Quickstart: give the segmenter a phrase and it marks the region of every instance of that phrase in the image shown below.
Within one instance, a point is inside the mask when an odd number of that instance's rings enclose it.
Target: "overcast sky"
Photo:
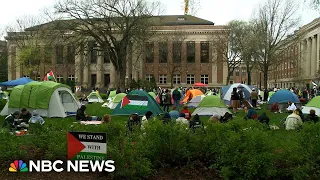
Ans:
[[[251,16],[253,8],[257,6],[261,0],[197,0],[200,1],[200,8],[197,14],[198,17],[214,22],[216,25],[220,25],[225,24],[231,20],[238,19],[245,20],[249,20]],[[56,0],[1,0],[0,3],[1,10],[0,11],[0,29],[7,25],[7,24],[12,23],[15,19],[24,15],[33,14],[39,14],[40,9],[47,7],[51,7]],[[184,0],[158,0],[165,6],[166,12],[164,13],[175,15],[183,14],[183,10]],[[301,25],[307,24],[317,17],[319,17],[319,13],[314,11],[308,10],[308,7],[305,6],[301,8],[300,12],[302,20]],[[304,0],[300,0],[301,2]]]

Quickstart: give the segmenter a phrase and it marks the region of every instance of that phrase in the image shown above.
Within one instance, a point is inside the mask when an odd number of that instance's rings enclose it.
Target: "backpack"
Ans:
[[[162,96],[162,102],[163,102],[167,101],[167,97],[166,93],[163,93]]]

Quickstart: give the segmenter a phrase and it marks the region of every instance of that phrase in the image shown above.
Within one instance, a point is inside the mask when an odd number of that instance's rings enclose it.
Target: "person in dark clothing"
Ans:
[[[171,117],[169,113],[165,113],[163,117],[162,116],[162,120],[164,124],[168,124],[171,120]]]
[[[225,123],[232,119],[232,114],[231,114],[228,112],[227,111],[224,115],[224,116],[221,117],[220,120],[221,123]]]
[[[231,94],[231,104],[233,108],[233,110],[236,114],[237,113],[238,109],[240,106],[240,97],[238,91],[237,93],[237,88],[233,88],[233,90]]]
[[[270,120],[266,113],[267,112],[263,112],[258,118],[258,120],[259,122],[264,124],[269,125],[269,122]]]
[[[200,117],[197,113],[190,122],[190,129],[193,129],[194,132],[196,128],[204,127],[200,119]]]
[[[9,115],[5,118],[3,123],[2,128],[6,128],[8,125],[11,131],[12,130],[16,127],[20,114],[20,112],[18,111],[15,112]]]
[[[32,116],[32,115],[29,111],[28,112],[26,108],[22,108],[21,110],[20,117],[19,115],[20,122],[18,123],[24,123],[28,124],[29,121]]]
[[[76,116],[76,120],[79,121],[89,121],[91,120],[90,116],[89,116],[85,113],[86,107],[87,106],[83,105],[77,110]]]
[[[174,99],[174,105],[178,108],[176,109],[180,109],[180,101],[182,96],[179,90],[178,89],[177,87],[173,92],[172,95],[173,101]]]
[[[163,93],[161,98],[162,98],[164,108],[163,106],[163,110],[166,112],[169,112],[169,108],[171,104],[171,96],[168,89],[164,91],[166,92],[164,93]]]
[[[297,108],[296,110],[299,114],[300,117],[303,122],[305,121],[304,115],[303,114],[300,108]]]
[[[268,89],[266,88],[264,91],[263,101],[267,102],[268,101],[268,97],[269,93]]]
[[[128,122],[127,123],[127,127],[130,132],[133,132],[133,127],[136,126],[140,127],[141,124],[140,119],[138,114],[132,114],[129,118]]]
[[[117,94],[121,93],[121,89],[119,88],[117,88],[116,93]]]
[[[306,118],[305,121],[310,122],[314,122],[315,123],[319,122],[319,118],[316,114],[315,110],[311,109],[309,112],[309,113]]]
[[[244,110],[246,114],[245,119],[245,120],[249,119],[256,120],[258,118],[258,114],[257,114],[256,110],[250,107],[248,108],[249,107],[245,107]]]

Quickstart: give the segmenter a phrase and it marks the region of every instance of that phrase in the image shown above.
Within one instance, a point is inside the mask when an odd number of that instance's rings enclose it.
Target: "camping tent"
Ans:
[[[26,108],[30,111],[37,110],[41,116],[50,117],[65,117],[69,114],[75,113],[81,104],[74,97],[69,86],[49,81],[38,82],[34,81],[24,85],[15,86],[12,90],[9,100],[1,112],[0,115],[7,115],[15,111],[18,111],[23,108]]]
[[[118,94],[108,103],[107,107],[111,109],[115,109],[115,108],[121,101],[126,95],[125,93],[120,93]]]
[[[111,101],[117,94],[116,95],[116,90],[112,91],[110,91],[110,93],[108,97],[107,101]]]
[[[228,86],[224,86],[222,89],[222,97],[225,103],[229,105],[230,105],[231,93],[232,95],[233,88],[238,88],[236,89],[242,88],[242,89],[244,93],[246,101],[247,100],[249,100],[252,87],[249,86],[244,84],[236,83]]]
[[[271,97],[268,102],[268,108],[270,109],[272,104],[276,102],[277,102],[280,110],[283,110],[287,108],[288,106],[288,102],[292,102],[297,104],[295,105],[298,107],[300,107],[300,101],[297,95],[292,92],[288,90],[278,90],[278,91],[274,93]]]
[[[193,90],[188,90],[183,100],[181,101],[184,103],[188,102],[188,101],[192,100],[193,97],[200,95],[204,95],[203,92],[198,89],[191,89]]]
[[[204,97],[207,97],[204,95],[198,95],[200,96],[196,96],[191,99],[191,101],[189,101],[188,106],[189,107],[196,108]]]
[[[305,114],[309,114],[309,113],[311,109],[315,110],[317,116],[320,116],[320,96],[315,96],[317,97],[312,98],[305,106],[302,110],[303,113]]]
[[[207,84],[204,84],[200,82],[193,84],[193,87],[207,87]]]
[[[87,99],[88,97],[88,102],[91,103],[103,103],[104,102],[100,95],[98,95],[100,94],[96,92],[92,92],[88,95]]]
[[[218,96],[206,96],[206,97],[202,99],[198,106],[192,114],[192,115],[196,115],[197,114],[201,116],[209,116],[216,115],[222,116],[227,112],[231,114],[231,113],[226,106],[223,100]]]
[[[148,92],[148,94],[154,98],[155,100],[156,98],[156,94],[153,92]]]
[[[112,112],[111,114],[114,115],[130,115],[136,113],[140,116],[142,116],[148,111],[152,111],[154,115],[158,115],[163,113],[163,111],[155,100],[155,99],[150,96],[147,92],[139,90],[136,90],[132,91],[124,97],[121,101]]]
[[[28,84],[28,83],[33,81],[32,79],[24,77],[14,80],[4,82],[0,83],[0,86],[12,86],[23,85]]]

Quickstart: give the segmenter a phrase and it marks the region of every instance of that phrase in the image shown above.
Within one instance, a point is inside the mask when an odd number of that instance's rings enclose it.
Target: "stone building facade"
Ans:
[[[126,80],[128,85],[132,79],[145,79],[150,81],[153,76],[158,86],[167,87],[171,87],[171,79],[173,85],[187,87],[197,82],[201,82],[207,84],[212,87],[219,87],[226,84],[227,70],[227,64],[222,60],[222,55],[217,53],[212,45],[213,39],[217,34],[226,32],[227,26],[217,26],[212,22],[188,15],[182,16],[163,16],[164,22],[156,28],[156,35],[151,37],[143,46],[135,44],[132,44],[128,54]],[[39,68],[37,72],[37,79],[41,80],[47,72],[51,69],[55,75],[55,78],[59,81],[68,79],[74,81],[79,85],[86,87],[112,88],[116,87],[118,82],[117,73],[109,59],[105,58],[97,48],[97,43],[88,40],[88,44],[84,47],[76,47],[71,45],[65,46],[58,44],[54,44],[49,46],[42,44],[41,52],[46,52],[49,48],[51,53],[47,53],[44,61],[39,62]],[[19,78],[22,76],[30,76],[22,66],[17,66],[19,55],[19,48],[13,39],[14,34],[8,33],[7,39],[9,51],[8,64],[8,80]]]
[[[274,71],[270,72],[268,87],[288,88],[293,87],[303,87],[311,81],[319,81],[320,79],[319,71],[320,67],[320,60],[319,53],[320,49],[319,45],[320,39],[320,18],[317,18],[310,23],[303,26],[296,31],[290,41],[284,45],[286,50],[283,53],[281,57],[282,64],[275,68],[274,67]]]

